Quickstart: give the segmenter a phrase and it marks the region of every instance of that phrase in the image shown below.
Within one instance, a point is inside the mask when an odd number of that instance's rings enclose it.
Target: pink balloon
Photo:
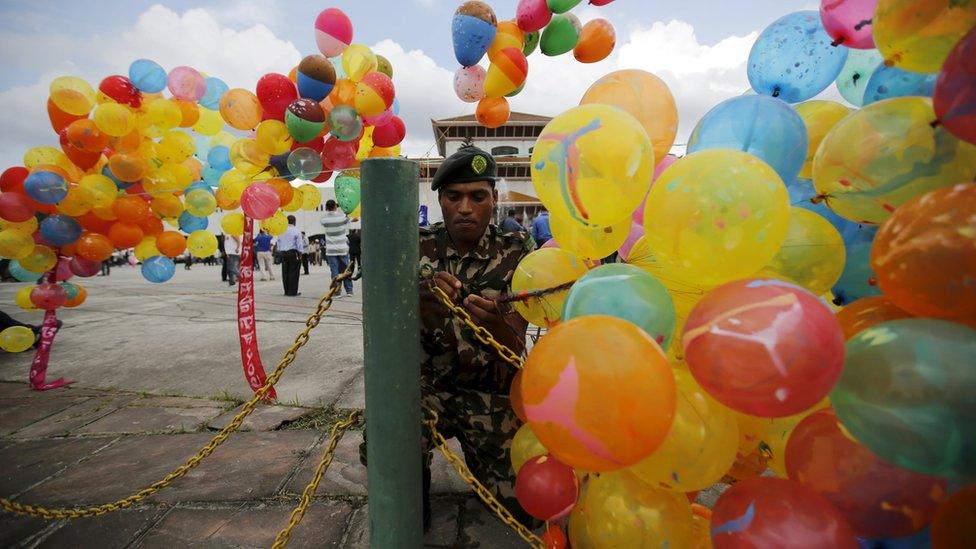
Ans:
[[[343,11],[337,8],[331,8],[321,11],[314,22],[317,45],[322,54],[328,57],[334,57],[342,53],[352,41],[353,37],[352,23]]]
[[[202,98],[206,91],[206,83],[204,77],[196,70],[187,66],[179,66],[171,70],[167,78],[167,86],[169,90],[175,98],[188,101],[195,102]]]
[[[362,120],[365,125],[378,127],[388,124],[394,115],[393,114],[392,109],[388,109],[377,115],[373,116],[363,116]]]
[[[390,122],[386,125],[375,127],[373,134],[372,139],[375,146],[386,148],[392,147],[397,145],[404,139],[406,130],[404,122],[397,116],[393,116]]]
[[[871,20],[878,0],[821,0],[820,11],[821,20],[826,31],[837,44],[856,49],[869,49],[874,48]]]
[[[547,0],[520,0],[516,9],[516,22],[520,29],[526,32],[534,32],[540,30],[548,24],[552,17],[552,13],[547,4]]]
[[[31,291],[30,296],[31,302],[38,308],[46,310],[52,310],[62,306],[67,300],[67,295],[65,289],[58,284],[46,283],[35,286]]]
[[[661,173],[677,161],[678,157],[672,154],[668,154],[656,165],[652,178],[652,183],[659,177]],[[631,219],[638,224],[643,225],[644,213],[646,202],[646,196],[645,199],[633,214]]]
[[[612,0],[590,0],[589,4],[596,6],[604,6],[614,1]]]
[[[618,250],[618,256],[623,261],[627,261],[631,250],[635,243],[643,236],[645,231],[641,224],[636,222],[632,222],[631,228],[627,238],[624,243]]]
[[[63,257],[59,259],[56,267],[56,271],[55,275],[58,282],[66,281],[73,277],[75,274],[71,269],[71,258]]]
[[[245,188],[241,196],[240,205],[244,214],[254,219],[261,220],[267,219],[273,216],[280,206],[280,197],[273,187],[265,183],[253,183]]]
[[[462,67],[455,73],[454,82],[454,89],[457,96],[463,101],[469,103],[474,103],[480,101],[484,96],[483,86],[486,75],[485,69],[478,65],[474,65],[470,67]]]
[[[79,257],[71,258],[70,265],[71,272],[80,277],[89,277],[93,276],[101,271],[101,262],[94,261]]]

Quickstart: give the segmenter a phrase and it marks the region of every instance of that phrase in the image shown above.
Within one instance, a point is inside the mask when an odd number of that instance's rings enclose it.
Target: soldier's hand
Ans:
[[[421,319],[428,330],[450,315],[450,311],[441,301],[439,297],[430,288],[431,283],[445,293],[452,302],[456,301],[460,291],[461,283],[457,278],[445,272],[438,272],[429,280],[421,280],[419,290]]]
[[[490,328],[504,325],[505,319],[496,302],[492,300],[473,294],[468,296],[464,299],[463,306],[473,318],[477,324]]]

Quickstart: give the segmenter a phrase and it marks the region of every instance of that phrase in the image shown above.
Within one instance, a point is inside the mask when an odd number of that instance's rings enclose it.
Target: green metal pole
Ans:
[[[401,158],[364,160],[361,168],[364,340],[370,546],[376,548],[419,548],[422,544],[422,510],[419,310],[418,281],[418,238],[419,168],[418,163]]]

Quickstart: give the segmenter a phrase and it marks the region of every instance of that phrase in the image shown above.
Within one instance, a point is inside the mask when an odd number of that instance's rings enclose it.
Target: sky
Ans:
[[[232,87],[253,88],[259,77],[271,71],[286,74],[302,57],[316,52],[313,25],[317,12],[332,6],[344,10],[353,22],[355,42],[365,44],[393,62],[394,82],[408,132],[402,148],[407,155],[433,154],[433,137],[429,120],[473,113],[475,105],[461,102],[453,93],[453,73],[459,67],[452,53],[451,20],[460,0],[326,0],[320,3],[303,0],[163,0],[158,2],[110,0],[75,1],[0,2],[0,163],[4,167],[21,164],[24,151],[37,145],[57,145],[57,139],[48,123],[45,107],[50,81],[61,75],[81,76],[95,86],[105,76],[125,73],[134,59],[151,58],[168,70],[183,64],[224,79]],[[592,64],[579,64],[570,53],[553,59],[537,52],[529,57],[529,75],[525,91],[510,100],[512,110],[553,116],[576,105],[587,87],[601,76],[622,68],[646,69],[662,78],[670,87],[678,105],[680,124],[677,142],[682,143],[709,107],[748,90],[745,63],[752,44],[761,29],[784,14],[804,9],[816,9],[820,3],[812,0],[739,0],[719,3],[712,0],[618,0],[601,8],[582,3],[572,11],[584,22],[601,16],[616,26],[617,50],[606,60]],[[500,20],[514,18],[517,0],[488,0]],[[840,97],[832,90],[824,93],[832,99]]]

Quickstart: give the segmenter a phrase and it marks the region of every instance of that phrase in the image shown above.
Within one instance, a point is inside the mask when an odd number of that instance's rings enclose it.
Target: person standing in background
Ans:
[[[227,273],[228,283],[230,287],[236,285],[239,277],[241,240],[239,236],[226,235],[224,244],[226,256]]]
[[[352,266],[352,270],[355,274],[357,270],[361,272],[361,229],[351,229],[348,236],[349,246],[350,265]],[[353,275],[354,278],[359,275]]]
[[[309,247],[309,260],[312,265],[321,266],[321,259],[319,243],[317,239],[315,240],[310,240]]]
[[[294,215],[287,216],[288,226],[286,230],[278,239],[277,245],[282,261],[282,278],[285,296],[295,296],[302,295],[298,291],[300,275],[301,259],[302,255],[305,251],[301,233],[295,225],[297,220]]]
[[[273,236],[261,229],[255,238],[254,243],[254,248],[256,253],[257,269],[260,274],[260,281],[266,281],[266,274],[272,282],[275,280],[272,269],[273,262],[272,245]]]
[[[217,235],[219,259],[221,263],[221,277],[224,282],[228,281],[227,258],[225,247],[225,237],[222,233],[221,235]]]
[[[302,254],[302,264],[305,276],[309,274],[309,251],[310,243],[304,231],[302,231],[301,236],[303,243],[304,251]]]
[[[541,210],[533,221],[531,228],[531,235],[533,239],[537,244],[537,248],[541,248],[546,242],[552,238],[548,213],[545,207],[542,207]]]
[[[507,213],[507,217],[501,222],[500,228],[503,232],[507,233],[523,231],[523,228],[521,224],[516,218],[516,210],[510,208]]]
[[[325,240],[325,252],[326,260],[330,267],[331,275],[333,279],[346,270],[349,264],[349,244],[348,237],[350,221],[346,215],[338,210],[338,205],[336,201],[331,199],[326,202],[326,213],[319,222],[324,226]],[[347,296],[353,296],[353,285],[351,279],[345,279],[344,285]]]

